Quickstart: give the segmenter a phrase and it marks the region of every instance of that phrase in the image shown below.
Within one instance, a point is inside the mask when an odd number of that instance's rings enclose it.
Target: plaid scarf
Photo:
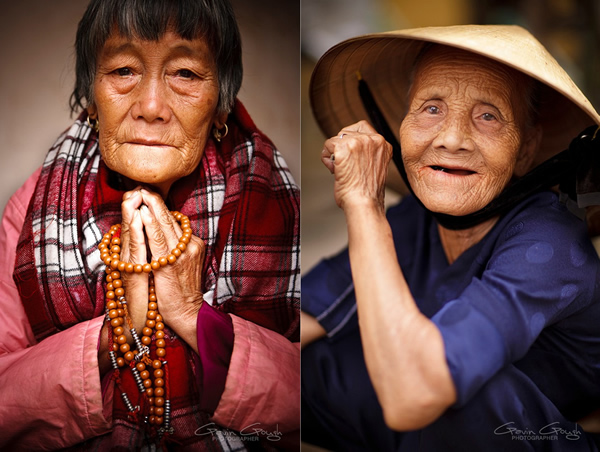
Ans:
[[[203,268],[202,292],[213,292],[212,305],[218,309],[236,315],[277,332],[294,341],[299,340],[299,192],[281,156],[271,143],[256,127],[239,100],[228,120],[229,134],[218,144],[209,139],[199,168],[173,185],[165,202],[171,210],[179,210],[190,218],[193,233],[206,243],[206,256]],[[124,191],[119,176],[108,169],[100,157],[97,136],[87,124],[85,111],[49,151],[29,207],[17,248],[14,278],[35,337],[40,340],[78,323],[105,314],[104,269],[97,246],[112,224],[121,222],[120,207]],[[167,341],[172,409],[173,440],[181,445],[197,445],[208,438],[194,436],[195,429],[207,423],[208,414],[199,412],[198,361],[187,345],[169,332]],[[130,448],[132,444],[141,444],[142,435],[136,423],[129,418],[119,396],[115,393],[113,414],[114,422],[110,447]],[[137,394],[135,382],[124,375],[122,383],[128,395]],[[225,449],[237,442],[229,431],[221,445]]]

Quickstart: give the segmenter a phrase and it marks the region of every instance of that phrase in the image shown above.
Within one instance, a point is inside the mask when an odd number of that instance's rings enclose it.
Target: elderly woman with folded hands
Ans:
[[[336,450],[597,450],[591,438],[574,422],[600,407],[600,263],[589,239],[584,207],[598,204],[598,114],[560,66],[528,31],[516,26],[461,26],[397,31],[354,38],[333,47],[318,63],[311,82],[311,102],[317,119],[328,136],[321,158],[335,179],[334,197],[346,216],[349,240],[348,249],[316,266],[303,280],[302,317],[302,407],[303,439]],[[412,194],[384,213],[384,188],[389,161],[392,157]],[[561,197],[549,189],[560,184]]]

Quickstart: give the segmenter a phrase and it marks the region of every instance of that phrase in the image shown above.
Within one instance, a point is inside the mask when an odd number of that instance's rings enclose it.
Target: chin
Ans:
[[[454,216],[464,216],[475,212],[486,206],[483,203],[480,207],[478,204],[469,203],[470,200],[466,200],[459,198],[447,199],[449,198],[439,199],[427,199],[419,198],[426,208],[432,212]]]
[[[159,184],[164,182],[164,177],[161,177],[153,173],[149,172],[143,172],[121,171],[120,174],[131,180],[140,184],[150,184],[148,185]]]
[[[163,175],[159,175],[147,172],[118,171],[113,169],[123,177],[125,182],[125,189],[132,189],[139,185],[145,186],[151,190],[160,194],[164,197],[167,194],[173,179],[168,179]]]
[[[180,169],[181,165],[177,164],[165,159],[161,160],[152,160],[138,163],[134,162],[127,162],[126,164],[118,165],[122,171],[116,170],[130,179],[145,184],[161,184],[178,179],[182,176]]]

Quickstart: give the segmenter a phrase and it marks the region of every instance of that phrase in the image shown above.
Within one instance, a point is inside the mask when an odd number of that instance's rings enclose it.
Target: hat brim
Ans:
[[[312,74],[310,86],[310,101],[316,119],[326,136],[334,136],[343,127],[368,117],[360,98],[358,90],[358,73],[366,81],[378,105],[392,130],[397,134],[406,112],[406,104],[411,74],[417,57],[425,44],[429,42],[459,48],[502,63],[538,80],[543,84],[540,109],[540,120],[543,130],[543,136],[536,164],[565,149],[576,135],[592,124],[600,125],[600,117],[588,100],[558,63],[530,33],[518,26],[467,25],[448,27],[433,27],[404,30],[362,36],[347,40],[333,47],[319,60]]]

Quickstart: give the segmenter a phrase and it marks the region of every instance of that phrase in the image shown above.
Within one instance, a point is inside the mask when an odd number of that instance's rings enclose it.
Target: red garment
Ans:
[[[202,238],[207,246],[203,275],[203,291],[214,291],[213,303],[217,308],[278,332],[293,340],[298,339],[299,277],[299,219],[298,191],[279,155],[268,139],[257,130],[239,101],[228,121],[230,133],[218,146],[209,139],[201,164],[195,172],[174,185],[166,202],[170,208],[181,211],[190,218],[194,234]],[[102,315],[104,308],[103,264],[100,260],[97,244],[112,224],[120,222],[120,205],[123,192],[116,177],[102,163],[97,145],[97,136],[91,132],[83,115],[49,152],[30,206],[18,246],[14,277],[33,330],[38,340],[82,321]],[[205,421],[206,415],[198,412],[199,393],[197,361],[185,343],[171,336],[167,340],[174,439],[180,442],[197,442],[202,440],[192,434],[197,423]],[[115,395],[113,443],[131,444],[132,426],[122,401]],[[126,372],[122,382],[134,405],[137,388]],[[142,437],[135,436],[134,443]]]

